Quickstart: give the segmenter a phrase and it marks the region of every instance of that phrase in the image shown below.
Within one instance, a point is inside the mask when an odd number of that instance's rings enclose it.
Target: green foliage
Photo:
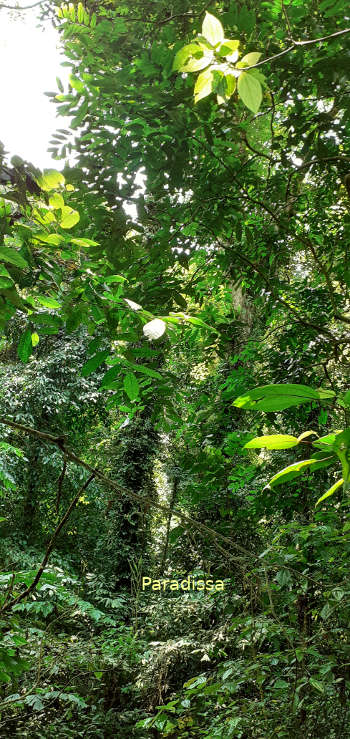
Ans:
[[[0,417],[18,425],[1,424],[0,458],[1,660],[2,689],[0,733],[10,736],[161,737],[316,737],[331,739],[349,735],[348,603],[349,531],[349,483],[349,157],[349,99],[346,72],[349,44],[345,2],[282,2],[218,3],[206,10],[200,2],[114,3],[104,0],[98,3],[58,3],[56,23],[70,70],[67,89],[58,78],[57,90],[47,94],[70,124],[55,133],[49,150],[65,169],[39,171],[16,156],[9,163],[0,149]],[[190,572],[224,579],[224,593],[144,593],[140,587],[140,574],[179,578]],[[70,448],[86,467],[97,467],[114,486],[96,478],[83,493],[56,538],[48,563],[40,570],[48,542],[87,476],[63,451]],[[18,424],[55,436],[56,445],[19,430]],[[335,506],[326,504],[337,493]]]

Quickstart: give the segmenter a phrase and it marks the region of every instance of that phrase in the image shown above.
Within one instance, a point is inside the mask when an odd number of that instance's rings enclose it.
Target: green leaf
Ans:
[[[86,247],[94,246],[98,246],[100,244],[99,243],[90,239],[86,238],[73,238],[69,240],[71,241],[70,242],[79,246]]]
[[[121,370],[121,365],[119,364],[112,367],[108,370],[107,371],[103,377],[101,383],[100,388],[108,388],[109,386],[115,379],[120,372]]]
[[[260,82],[252,75],[247,72],[242,72],[238,78],[237,89],[240,97],[245,106],[255,114],[259,111],[262,99],[262,90]]]
[[[279,435],[271,435],[258,437],[251,440],[244,445],[244,448],[256,448],[279,449],[285,449],[293,447],[299,445],[299,440],[295,437],[291,435]]]
[[[335,443],[337,435],[342,434],[341,430],[339,430],[331,433],[323,437],[318,438],[318,439],[313,442],[313,446],[318,448],[322,450],[326,450],[333,449],[333,447]]]
[[[156,318],[146,324],[143,328],[143,332],[146,337],[150,340],[155,340],[161,337],[164,333],[166,329],[166,323],[160,319]]]
[[[123,384],[125,391],[131,401],[136,400],[139,395],[139,384],[137,379],[133,373],[129,373],[125,376]]]
[[[321,693],[324,694],[325,690],[323,683],[311,677],[309,681],[312,687],[313,687]]]
[[[33,239],[38,240],[45,243],[48,243],[49,245],[58,246],[62,243],[63,239],[63,237],[57,234],[46,234],[45,232],[41,232],[39,233],[33,234]]]
[[[35,332],[31,334],[31,339],[33,348],[38,345],[40,338],[39,340],[39,335]]]
[[[341,479],[337,481],[334,485],[329,488],[327,492],[322,495],[317,501],[315,505],[315,507],[320,503],[329,497],[333,495],[336,490],[343,485],[344,481],[342,477]]]
[[[64,185],[65,183],[65,179],[61,172],[57,171],[53,169],[45,169],[42,175],[37,180],[38,183],[41,189],[49,193],[52,190]]]
[[[317,464],[317,459],[309,459],[294,463],[288,466],[273,476],[268,485],[272,488],[285,482],[288,482],[298,477],[304,473],[309,468]]]
[[[231,74],[226,74],[225,77],[226,86],[225,95],[225,99],[229,99],[235,91],[237,82],[235,77]]]
[[[172,71],[189,72],[198,71],[205,68],[213,58],[212,53],[205,53],[203,49],[197,44],[191,44],[187,45],[178,51],[174,59]]]
[[[212,70],[208,69],[200,73],[197,79],[194,89],[194,93],[195,103],[196,103],[210,94],[212,90],[213,76]]]
[[[87,377],[99,367],[106,359],[109,353],[108,349],[98,352],[87,361],[83,366],[81,370],[81,374],[83,377]]]
[[[162,379],[162,375],[158,372],[146,366],[142,365],[133,365],[134,370],[140,372],[145,375],[156,379]]]
[[[0,265],[0,289],[4,288],[5,289],[10,288],[14,283],[14,281],[9,273],[5,267],[1,264]]]
[[[49,205],[55,209],[60,209],[64,207],[64,200],[61,194],[57,193],[55,193],[49,197]]]
[[[107,284],[120,283],[126,282],[126,278],[120,275],[111,275],[104,278],[104,282]],[[138,305],[138,309],[142,308]],[[129,302],[133,302],[131,301],[126,301]],[[136,305],[138,304],[133,304]]]
[[[32,343],[32,337],[31,332],[28,328],[22,335],[18,344],[17,353],[20,359],[24,363],[26,363],[32,353],[33,346]]]
[[[65,229],[69,229],[76,225],[80,221],[80,217],[79,213],[75,210],[68,206],[64,206],[61,211],[62,215],[60,223],[61,228]]]
[[[46,307],[50,309],[57,309],[61,307],[61,304],[55,299],[49,296],[37,295],[35,295],[35,298],[37,302],[38,302],[45,307]]]
[[[246,410],[261,410],[269,412],[276,411],[280,411],[293,406],[297,406],[312,400],[326,400],[335,397],[335,392],[320,389],[316,390],[307,386],[294,384],[277,384],[275,385],[268,385],[256,388],[239,397],[234,401],[233,405]]]
[[[40,326],[51,329],[49,333],[57,333],[62,325],[62,320],[59,316],[51,314],[44,312],[38,313],[32,315],[31,317],[34,323]]]
[[[220,57],[227,57],[232,55],[236,52],[238,52],[238,50],[240,42],[239,40],[234,40],[224,39],[219,48],[218,53]],[[235,61],[238,57],[238,53],[234,59],[230,59],[230,61]]]
[[[238,69],[241,64],[244,64],[248,66],[252,66],[256,64],[259,60],[261,56],[261,52],[250,52],[241,58],[239,63],[237,65]]]
[[[207,39],[212,46],[215,46],[220,43],[224,40],[224,30],[220,21],[209,13],[207,11],[202,25],[202,32],[203,36]]]
[[[0,248],[0,261],[5,261],[3,262],[9,263],[21,268],[29,268],[29,266],[25,259],[14,249],[8,247],[2,246]]]
[[[287,570],[283,569],[278,572],[276,577],[277,581],[282,587],[286,585],[290,585],[292,581],[291,573]]]
[[[341,399],[341,404],[347,407],[350,407],[350,390],[348,390]]]

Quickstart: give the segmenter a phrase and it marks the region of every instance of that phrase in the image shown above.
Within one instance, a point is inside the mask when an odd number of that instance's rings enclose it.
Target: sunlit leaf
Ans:
[[[78,212],[68,206],[64,206],[61,211],[62,216],[61,217],[60,224],[61,228],[65,229],[69,229],[76,225],[80,221],[80,216]]]
[[[257,113],[260,107],[262,99],[262,90],[260,82],[253,76],[248,73],[250,72],[242,72],[238,78],[237,89],[240,97],[245,106],[255,114]]]
[[[316,390],[305,385],[291,384],[276,384],[263,386],[256,388],[237,398],[233,403],[234,406],[247,410],[280,411],[293,406],[297,406],[313,400],[326,400],[335,397],[334,391]]]
[[[38,183],[42,190],[49,192],[50,191],[64,185],[65,183],[65,179],[61,172],[57,171],[53,169],[45,169],[42,175],[37,179]]]
[[[244,448],[252,449],[253,448],[282,449],[291,448],[299,444],[299,440],[295,437],[291,435],[279,435],[271,435],[258,437],[251,440],[244,445]]]
[[[207,39],[212,46],[216,46],[216,45],[224,40],[224,30],[220,21],[210,13],[206,12],[204,20],[202,26],[202,32],[203,36]]]
[[[210,69],[203,71],[198,77],[194,89],[195,103],[199,102],[202,99],[211,93],[212,90],[213,74]]]
[[[315,507],[320,503],[326,499],[334,494],[338,488],[342,486],[344,482],[343,478],[341,478],[318,499],[315,505]]]

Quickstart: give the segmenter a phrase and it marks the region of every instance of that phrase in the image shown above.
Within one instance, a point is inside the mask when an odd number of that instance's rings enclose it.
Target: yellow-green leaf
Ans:
[[[329,497],[333,495],[336,491],[344,482],[343,478],[342,478],[336,482],[332,487],[318,499],[315,505],[315,507],[320,503]]]
[[[32,346],[35,347],[39,342],[39,335],[35,332],[31,334],[31,336]]]
[[[224,39],[219,48],[218,53],[220,57],[228,57],[237,52],[235,62],[238,57],[238,50],[240,42],[239,40],[234,40]]]
[[[80,216],[78,212],[68,206],[64,206],[62,209],[62,217],[60,223],[61,228],[65,229],[69,229],[76,225],[80,221]]]
[[[50,206],[54,208],[55,209],[59,209],[64,207],[64,200],[62,196],[58,193],[54,193],[54,194],[50,196],[49,201]]]
[[[202,32],[203,36],[207,39],[212,46],[216,46],[216,45],[224,40],[224,30],[220,21],[210,13],[206,12],[202,27]]]
[[[180,49],[175,56],[172,67],[172,71],[182,71],[182,69],[187,63],[191,58],[195,56],[202,57],[203,55],[202,49],[196,44],[192,43],[185,46]]]
[[[82,24],[84,19],[84,7],[82,3],[80,1],[78,4],[78,23]]]
[[[41,189],[48,192],[61,186],[65,184],[65,179],[61,172],[51,169],[43,170],[43,174],[37,180],[39,185]]]
[[[261,56],[261,52],[250,52],[241,58],[240,63],[239,61],[238,67],[243,63],[247,66],[252,66],[258,63],[259,60]]]
[[[299,435],[298,440],[299,442],[312,435],[318,436],[317,432],[316,432],[312,430],[308,430]]]
[[[272,477],[269,483],[269,487],[274,487],[283,483],[288,482],[298,477],[304,473],[309,467],[312,472],[312,466],[318,465],[319,461],[318,459],[309,459],[297,462],[290,465],[285,468]]]
[[[251,440],[244,445],[244,448],[252,449],[253,448],[282,449],[291,448],[298,445],[299,443],[298,439],[294,436],[290,435],[280,435],[276,434],[274,435],[269,435],[265,436],[257,437]]]
[[[196,103],[202,99],[210,94],[212,90],[213,75],[210,69],[209,69],[202,72],[198,77],[195,86],[194,90],[195,102]]]
[[[250,72],[242,72],[238,78],[238,82],[237,87],[239,96],[246,107],[254,113],[258,113],[262,99],[262,90],[260,82],[253,76],[248,73]]]

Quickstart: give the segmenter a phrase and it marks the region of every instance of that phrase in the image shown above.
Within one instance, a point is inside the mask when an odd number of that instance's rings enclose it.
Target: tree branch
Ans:
[[[84,491],[88,486],[95,476],[93,472],[80,488],[68,507],[64,515],[55,530],[50,540],[39,568],[32,583],[18,596],[13,600],[4,603],[0,611],[3,612],[9,610],[15,605],[24,599],[34,591],[43,573],[51,553],[54,547],[55,542],[61,530],[69,518],[79,499]]]
[[[0,10],[3,9],[18,11],[24,11],[37,7],[41,5],[46,1],[44,0],[38,0],[40,1],[34,3],[31,5],[23,7],[17,6],[11,6],[1,3],[0,4]]]
[[[315,39],[308,40],[302,41],[297,41],[293,40],[292,45],[288,47],[280,52],[267,58],[256,64],[249,67],[244,68],[244,72],[245,71],[262,66],[267,63],[275,60],[282,57],[295,50],[299,47],[308,46],[334,39],[343,35],[350,33],[350,28],[347,28],[329,35]]]

